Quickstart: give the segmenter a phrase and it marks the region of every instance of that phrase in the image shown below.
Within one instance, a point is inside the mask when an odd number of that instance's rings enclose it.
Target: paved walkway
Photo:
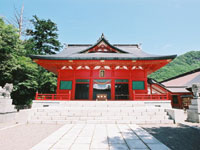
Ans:
[[[0,150],[28,150],[37,144],[50,135],[61,127],[63,126],[61,125],[42,124],[24,124],[6,123],[0,123]]]
[[[200,123],[196,123],[188,122],[184,121],[186,122],[180,123],[180,124],[188,126],[196,129],[200,130]]]
[[[97,125],[89,124],[67,124],[62,127],[45,139],[31,149],[32,150],[171,150],[143,129],[136,125],[131,125],[101,124]]]
[[[13,122],[7,122],[5,123],[0,123],[0,130],[4,130],[4,129],[13,127],[18,125],[20,125]]]

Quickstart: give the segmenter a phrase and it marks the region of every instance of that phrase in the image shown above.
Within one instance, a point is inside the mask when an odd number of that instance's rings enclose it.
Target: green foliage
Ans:
[[[56,75],[52,73],[47,71],[44,69],[40,67],[38,67],[39,72],[38,70],[39,77],[38,80],[37,79],[39,85],[38,88],[38,92],[41,93],[55,93],[57,86],[57,79]]]
[[[0,18],[0,30],[1,28],[0,33],[0,53],[1,51],[0,55],[1,61],[6,59],[9,58],[9,57],[11,53],[15,53],[15,55],[18,51],[19,53],[20,47],[20,42],[18,34],[16,32],[17,30],[11,25],[6,25],[3,20],[3,19]]]
[[[30,58],[23,56],[18,56],[17,59],[18,62],[17,63],[19,67],[18,66],[17,70],[14,70],[12,74],[13,74],[13,82],[11,82],[15,85],[12,94],[13,99],[14,97],[14,104],[21,105],[28,105],[34,97],[37,89],[38,87],[37,79],[38,77],[38,68],[36,64],[34,64]]]
[[[58,36],[57,32],[58,30],[56,24],[49,19],[48,20],[40,19],[35,15],[34,15],[32,20],[31,21],[34,27],[34,29],[27,29],[27,35],[31,36],[27,42],[27,43],[26,47],[28,51],[28,53],[35,54],[54,54],[58,51],[59,51],[61,47],[61,43],[57,40]]]
[[[2,19],[0,17],[0,86],[1,86],[8,82],[12,82],[13,79],[12,75],[12,71],[16,70],[18,66],[16,62],[17,62],[16,57],[19,54],[21,54],[23,47],[21,44],[21,42],[19,39],[19,37],[16,31],[17,31],[14,27],[10,25],[6,25]]]
[[[28,57],[26,57],[27,53],[32,54],[36,53],[34,50],[38,49],[34,46],[37,41],[32,42],[33,39],[23,42],[20,40],[16,29],[13,26],[5,24],[1,18],[0,20],[0,86],[4,86],[6,82],[7,83],[13,83],[14,87],[13,91],[11,95],[13,99],[14,104],[19,105],[29,105],[34,98],[37,90],[42,93],[54,93],[56,88],[56,76],[52,73],[48,72],[44,69],[39,66],[35,63]],[[25,51],[26,47],[29,51]],[[35,49],[30,49],[33,48]]]
[[[13,91],[11,95],[14,101],[14,104],[18,105],[22,105],[29,104],[32,99],[33,99],[38,86],[37,80],[38,73],[37,69],[37,65],[32,62],[30,58],[25,57],[25,52],[24,47],[22,42],[19,38],[17,31],[13,26],[5,24],[3,20],[1,18],[0,21],[0,86],[4,86],[6,82],[7,83],[13,83],[14,87]]]
[[[158,81],[162,81],[167,79],[181,74],[195,69],[200,68],[200,51],[191,51],[179,56],[170,63],[164,67],[157,71],[151,74],[149,77],[154,79]]]
[[[49,19],[48,20],[40,19],[36,16],[33,16],[33,18],[31,21],[34,27],[34,29],[28,29],[27,31],[27,35],[31,36],[30,37],[26,42],[25,40],[25,48],[27,52],[27,54],[55,54],[55,52],[59,51],[61,47],[61,43],[57,40],[58,37],[57,30],[58,32],[56,24]],[[41,93],[55,93],[55,92],[57,85],[57,80],[56,76],[52,73],[39,66],[38,67],[38,72],[39,78],[37,79],[38,85],[38,92]]]

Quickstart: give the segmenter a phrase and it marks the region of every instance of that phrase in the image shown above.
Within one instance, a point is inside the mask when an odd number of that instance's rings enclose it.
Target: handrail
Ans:
[[[168,94],[137,94],[133,93],[133,100],[168,100]]]
[[[70,93],[62,94],[42,94],[36,93],[35,100],[71,100],[71,91],[68,92]],[[151,100],[149,101],[154,100],[168,100],[168,96],[167,92],[166,94],[135,94],[133,91],[133,100]],[[118,96],[121,97],[119,96],[129,97],[129,95],[115,95],[117,98]]]
[[[69,93],[65,94],[42,94],[36,93],[35,100],[71,100],[71,93],[69,90]]]

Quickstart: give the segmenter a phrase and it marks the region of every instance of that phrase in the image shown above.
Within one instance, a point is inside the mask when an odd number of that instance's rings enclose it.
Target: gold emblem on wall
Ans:
[[[105,70],[100,70],[99,73],[99,77],[105,77]]]

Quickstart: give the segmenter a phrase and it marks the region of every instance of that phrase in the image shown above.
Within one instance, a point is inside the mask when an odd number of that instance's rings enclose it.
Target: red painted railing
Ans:
[[[71,92],[67,93],[69,94],[40,94],[36,93],[35,100],[71,100]]]
[[[35,100],[71,100],[71,93],[69,90],[69,93],[65,94],[40,94],[36,93]],[[155,100],[168,100],[168,94],[137,94],[133,93],[133,100],[150,100],[148,101]]]
[[[168,94],[134,94],[133,92],[133,100],[170,100],[168,98]]]

